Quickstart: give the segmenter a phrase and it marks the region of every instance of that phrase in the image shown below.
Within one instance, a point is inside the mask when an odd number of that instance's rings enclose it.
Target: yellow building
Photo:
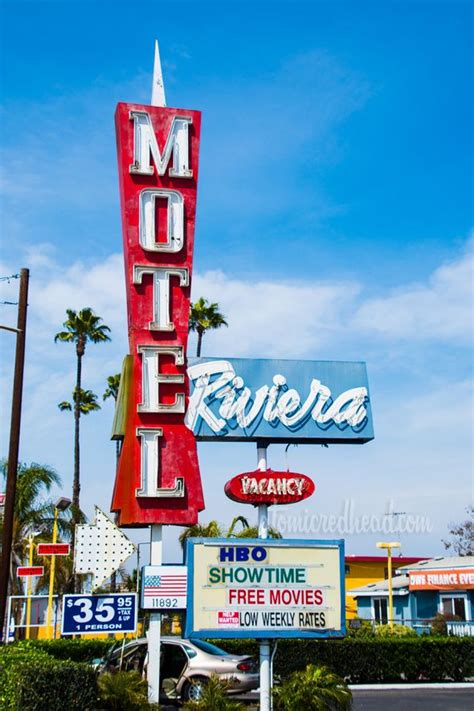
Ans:
[[[387,560],[387,556],[364,556],[350,555],[345,557],[346,610],[346,619],[357,618],[357,607],[356,600],[347,594],[350,590],[388,578]],[[413,564],[427,558],[420,557],[394,556],[392,559],[392,567],[394,572],[400,567]]]

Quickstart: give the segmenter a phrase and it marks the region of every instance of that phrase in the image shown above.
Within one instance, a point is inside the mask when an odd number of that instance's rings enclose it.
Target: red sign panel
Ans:
[[[470,568],[419,570],[415,570],[409,571],[409,590],[455,590],[474,589],[474,568]]]
[[[17,568],[17,577],[41,576],[44,574],[44,566],[21,566]]]
[[[307,475],[290,472],[280,472],[269,469],[265,471],[258,470],[239,474],[225,484],[225,494],[234,501],[256,505],[261,504],[273,505],[295,503],[304,500],[313,494],[315,489],[314,483]]]
[[[240,626],[240,613],[238,612],[222,611],[218,611],[218,625],[227,626]]]
[[[70,543],[58,543],[54,544],[40,543],[37,547],[37,553],[40,555],[59,555],[66,556],[70,554]]]
[[[194,434],[184,425],[184,415],[189,393],[185,364],[187,346],[197,187],[200,128],[200,112],[120,103],[116,109],[116,123],[130,350],[132,361],[130,384],[126,405],[125,430],[111,507],[117,513],[119,526],[141,526],[151,524],[194,524],[204,503]]]

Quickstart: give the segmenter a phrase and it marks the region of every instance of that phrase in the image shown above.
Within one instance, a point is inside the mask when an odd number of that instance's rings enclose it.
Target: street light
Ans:
[[[390,629],[393,629],[393,596],[392,573],[392,548],[400,548],[401,546],[400,542],[377,542],[377,547],[381,549],[387,549],[388,565],[388,571],[389,593],[389,623]]]
[[[55,563],[56,557],[53,553],[51,557],[49,587],[48,602],[46,626],[48,638],[50,637],[54,637],[54,633],[50,634],[50,630],[52,615],[55,568]],[[59,511],[65,511],[71,504],[71,500],[65,497],[59,497],[55,504],[54,515],[54,520],[52,541],[53,545],[57,542],[58,524],[58,517]]]

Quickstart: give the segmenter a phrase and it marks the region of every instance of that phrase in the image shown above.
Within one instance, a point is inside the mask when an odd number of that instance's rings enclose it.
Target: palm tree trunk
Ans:
[[[198,330],[198,334],[197,347],[196,356],[199,357],[201,356],[201,352],[202,342],[203,332]]]
[[[72,503],[73,503],[72,515],[73,525],[72,550],[71,552],[73,560],[74,558],[75,536],[76,526],[78,522],[78,516],[80,508],[80,394],[82,370],[82,357],[83,353],[80,352],[78,344],[77,355],[76,390],[75,389],[74,407],[74,464],[73,487]],[[79,587],[79,577],[74,575],[74,593],[80,592]]]
[[[78,355],[77,360],[77,368],[76,387],[74,407],[75,430],[74,433],[74,468],[73,491],[73,504],[79,511],[80,503],[80,427],[80,397],[82,362],[82,355]]]

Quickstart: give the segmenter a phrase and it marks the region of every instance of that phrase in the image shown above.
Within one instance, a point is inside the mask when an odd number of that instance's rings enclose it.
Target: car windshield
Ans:
[[[225,651],[212,644],[202,640],[192,639],[191,642],[199,649],[209,654],[219,656],[229,654]]]

